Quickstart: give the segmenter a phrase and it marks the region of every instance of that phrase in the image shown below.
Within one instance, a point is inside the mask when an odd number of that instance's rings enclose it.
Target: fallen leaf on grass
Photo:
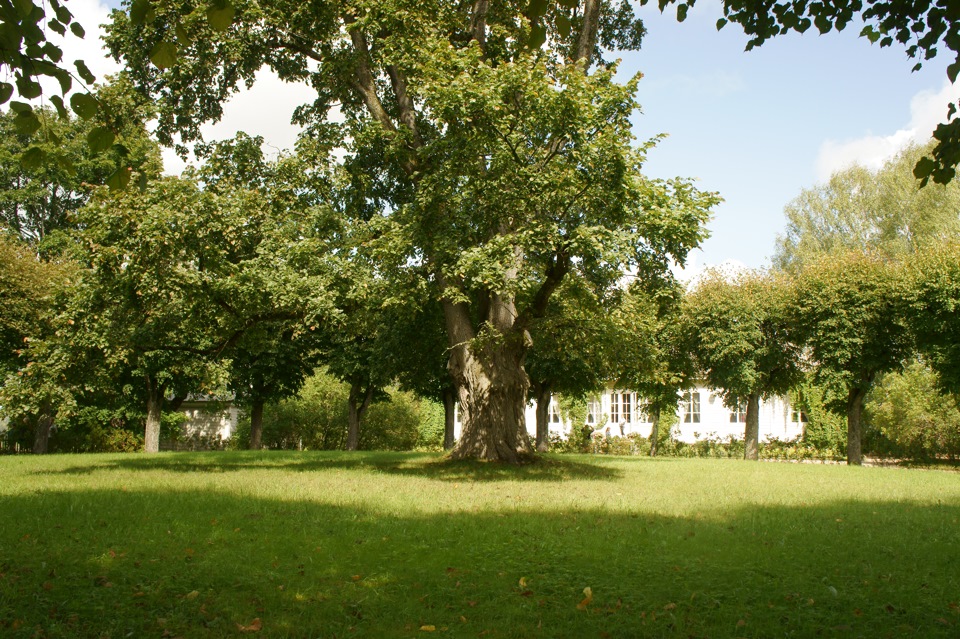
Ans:
[[[248,626],[243,625],[238,623],[236,628],[241,632],[259,632],[262,628],[262,622],[260,618],[254,618]]]
[[[664,606],[663,610],[666,611],[674,610],[677,607],[676,604],[671,602]]]
[[[533,591],[529,590],[525,590],[520,593],[520,596],[526,597],[530,597],[534,594]]]
[[[352,578],[353,581],[358,581],[362,579],[361,575],[353,575]]]
[[[577,606],[577,610],[586,610],[586,609],[592,601],[593,599],[592,589],[588,586],[583,589],[584,598]]]
[[[196,590],[194,590],[184,596],[185,599],[190,600],[194,599],[198,597],[200,593]]]
[[[522,588],[526,588],[527,586],[527,581],[526,577],[521,577],[519,581],[519,587]]]
[[[434,625],[423,625],[420,627],[420,631],[427,632],[434,632],[436,629]]]

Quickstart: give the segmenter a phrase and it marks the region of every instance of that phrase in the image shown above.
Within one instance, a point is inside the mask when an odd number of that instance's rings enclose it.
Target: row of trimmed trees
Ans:
[[[756,460],[759,399],[795,390],[807,372],[819,386],[830,388],[835,399],[831,408],[845,416],[847,431],[847,460],[854,465],[862,462],[863,409],[866,397],[882,374],[900,371],[912,361],[924,361],[939,376],[942,390],[958,392],[956,305],[960,291],[956,282],[960,260],[960,243],[945,243],[896,262],[875,253],[840,251],[791,274],[750,274],[728,279],[717,273],[707,278],[691,292],[684,304],[692,352],[708,385],[720,389],[728,406],[746,405],[745,456]]]

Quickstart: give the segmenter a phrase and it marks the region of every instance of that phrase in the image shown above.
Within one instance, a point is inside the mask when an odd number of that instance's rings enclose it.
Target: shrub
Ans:
[[[347,438],[349,386],[322,372],[308,378],[299,396],[264,406],[262,442],[266,448],[280,449],[336,450],[343,448]],[[442,445],[444,424],[442,405],[419,398],[412,393],[391,389],[386,400],[374,403],[368,408],[361,425],[359,447],[365,450],[411,450],[418,447],[439,450]],[[230,443],[231,448],[243,449],[249,446],[250,420],[248,414],[242,414]]]
[[[891,373],[884,376],[870,394],[865,410],[865,449],[874,454],[919,460],[929,460],[946,457],[952,460],[960,456],[960,411],[956,396],[938,391],[938,375],[921,363],[915,361],[901,373]]]

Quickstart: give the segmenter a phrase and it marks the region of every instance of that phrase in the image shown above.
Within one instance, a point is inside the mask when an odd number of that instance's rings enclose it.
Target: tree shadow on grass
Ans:
[[[0,636],[9,637],[179,636],[184,637],[235,637],[259,627],[257,637],[421,637],[432,630],[452,636],[523,637],[769,637],[773,636],[956,637],[960,628],[960,544],[956,543],[960,505],[845,501],[808,506],[745,506],[730,512],[671,518],[642,510],[562,512],[535,506],[524,510],[488,509],[477,512],[383,512],[372,494],[362,507],[336,505],[336,495],[322,495],[325,501],[266,499],[212,491],[163,490],[146,478],[126,491],[89,489],[0,497]]]
[[[341,470],[382,473],[453,482],[539,481],[590,480],[606,481],[623,477],[620,470],[602,464],[582,462],[558,456],[542,456],[531,462],[517,465],[484,462],[448,460],[438,454],[420,453],[366,452],[350,453],[332,451],[299,453],[275,451],[245,452],[175,453],[152,456],[133,455],[111,456],[90,463],[52,470],[38,470],[36,474],[86,475],[111,469],[192,473],[219,473],[257,470],[272,471],[319,472]]]

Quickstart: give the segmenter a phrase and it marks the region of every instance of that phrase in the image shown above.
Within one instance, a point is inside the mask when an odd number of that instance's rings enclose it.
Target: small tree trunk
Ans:
[[[653,408],[651,411],[651,419],[650,450],[649,455],[654,458],[658,452],[659,434],[660,412],[659,408]]]
[[[539,452],[547,452],[549,449],[549,418],[550,414],[549,409],[552,396],[551,387],[551,383],[540,383],[534,384],[534,390],[536,398],[536,450]]]
[[[351,451],[358,450],[359,439],[359,435],[362,418],[373,397],[374,389],[372,383],[367,389],[364,394],[362,386],[359,382],[353,382],[351,386],[349,398],[348,433],[346,445],[346,450]]]
[[[744,460],[759,460],[759,393],[751,393],[748,397],[746,416],[746,421],[744,433],[745,437],[745,447]]]
[[[848,431],[847,435],[848,439],[847,444],[847,461],[848,465],[862,465],[862,447],[861,424],[863,401],[867,393],[866,389],[854,388],[848,392],[847,411],[847,427]]]
[[[147,376],[147,410],[145,432],[144,447],[145,453],[155,453],[159,452],[159,444],[162,409],[162,404],[164,396],[164,385],[158,383],[152,378]]]
[[[456,416],[455,412],[456,398],[456,392],[454,388],[445,388],[442,392],[442,396],[444,408],[444,418],[445,422],[444,429],[444,442],[443,444],[444,450],[450,450],[454,447],[455,441],[455,430]]]
[[[48,451],[50,435],[55,416],[53,409],[49,401],[44,401],[41,405],[37,417],[35,428],[35,436],[32,449],[33,454],[46,454]]]
[[[250,450],[260,450],[262,447],[263,415],[264,403],[262,399],[257,399],[252,402],[251,409],[251,423],[249,447]]]

